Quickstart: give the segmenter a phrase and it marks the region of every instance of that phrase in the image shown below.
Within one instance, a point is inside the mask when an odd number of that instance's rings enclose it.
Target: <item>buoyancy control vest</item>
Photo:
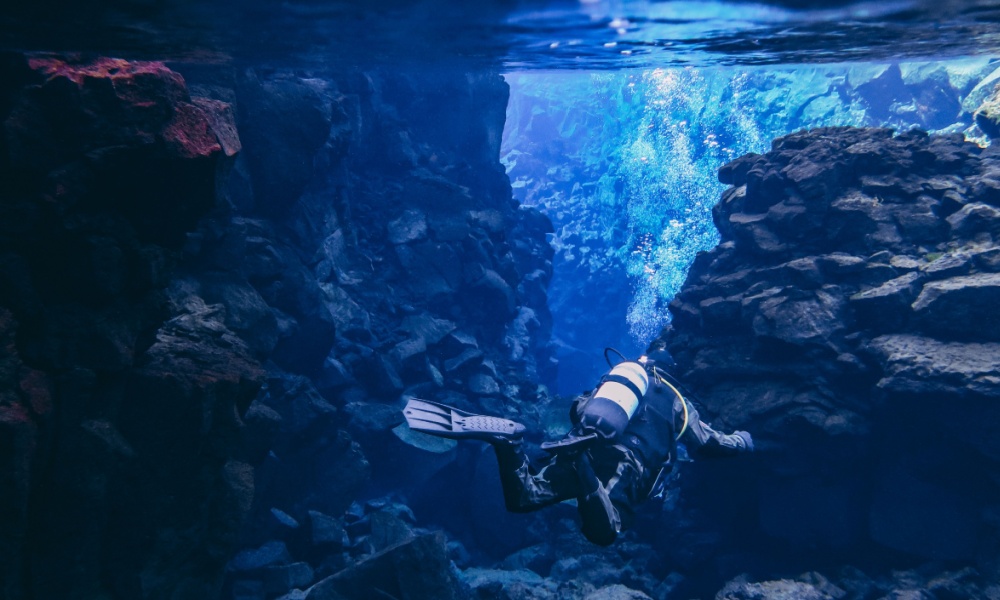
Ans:
[[[629,422],[619,441],[638,455],[639,459],[650,469],[672,457],[676,445],[675,430],[675,401],[677,397],[673,390],[654,380],[651,384],[640,406]]]

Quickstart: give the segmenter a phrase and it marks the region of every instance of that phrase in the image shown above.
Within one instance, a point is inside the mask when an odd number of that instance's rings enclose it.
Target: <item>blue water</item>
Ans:
[[[554,222],[555,273],[550,291],[564,380],[563,392],[573,392],[570,382],[600,375],[599,348],[609,345],[639,354],[669,321],[668,304],[682,286],[696,254],[719,243],[710,212],[726,187],[715,178],[720,166],[742,154],[767,151],[773,139],[800,129],[827,126],[875,126],[961,133],[987,144],[972,124],[972,115],[988,85],[979,85],[996,69],[990,58],[980,57],[948,60],[791,65],[776,67],[689,66],[590,72],[525,70],[505,75],[511,89],[502,155],[518,201],[541,209]],[[594,296],[625,295],[624,306],[606,307],[603,314],[582,314],[561,307],[592,307]],[[573,359],[590,348],[595,361]],[[595,327],[581,326],[581,318],[589,319]]]
[[[995,55],[1000,49],[1000,6],[990,0],[895,0],[887,2],[847,2],[840,0],[777,0],[772,2],[612,0],[487,0],[470,4],[445,0],[329,1],[294,0],[279,3],[264,0],[154,3],[124,2],[107,6],[55,1],[11,6],[0,13],[0,49],[87,50],[181,61],[214,61],[320,69],[379,64],[387,66],[432,65],[453,68],[494,68],[508,72],[524,70],[617,70],[683,66],[812,64],[873,61],[934,59]]]

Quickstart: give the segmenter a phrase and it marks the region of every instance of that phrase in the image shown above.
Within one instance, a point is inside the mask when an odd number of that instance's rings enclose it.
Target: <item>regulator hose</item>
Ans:
[[[675,440],[679,440],[689,426],[689,411],[687,402],[684,397],[677,388],[664,378],[660,369],[654,366],[653,369],[655,375],[658,381],[671,389],[682,403],[684,419],[682,427],[678,434],[676,435]]]
[[[619,363],[612,364],[609,356],[609,352],[613,352],[618,355],[622,360],[618,362],[623,362],[629,360],[621,352],[614,348],[610,347],[606,347],[604,350],[604,357],[609,367],[613,367]]]

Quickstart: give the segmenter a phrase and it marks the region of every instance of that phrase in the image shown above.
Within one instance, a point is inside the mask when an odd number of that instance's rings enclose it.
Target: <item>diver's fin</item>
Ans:
[[[544,442],[540,445],[541,449],[551,453],[555,453],[581,450],[590,442],[598,438],[598,434],[592,431],[587,433],[572,431],[559,440]]]
[[[475,439],[492,442],[504,440],[513,440],[521,437],[526,429],[522,424],[503,418],[468,413],[445,405],[411,397],[402,411],[410,429],[436,436],[455,439]]]

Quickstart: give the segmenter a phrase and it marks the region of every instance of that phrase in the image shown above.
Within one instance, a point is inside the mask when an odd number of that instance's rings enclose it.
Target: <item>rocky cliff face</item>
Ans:
[[[730,186],[713,212],[723,243],[698,257],[681,292],[672,303],[673,325],[656,343],[676,357],[678,377],[690,384],[708,413],[722,416],[717,425],[750,429],[760,450],[753,475],[734,475],[728,482],[758,528],[749,538],[761,554],[791,552],[809,556],[891,556],[972,562],[990,579],[998,567],[997,492],[1000,451],[994,433],[1000,421],[995,401],[1000,395],[1000,332],[996,308],[1000,299],[1000,196],[997,182],[1000,160],[995,144],[985,150],[956,136],[930,136],[918,131],[900,133],[879,129],[831,128],[798,133],[776,140],[767,154],[744,156],[722,168],[719,179]]]
[[[1,166],[5,183],[0,201],[0,307],[4,345],[0,427],[2,487],[0,597],[91,598],[111,590],[126,597],[166,597],[175,590],[189,598],[213,593],[253,497],[252,470],[236,450],[242,416],[265,375],[246,343],[224,326],[221,312],[194,298],[167,293],[187,233],[215,203],[216,185],[241,147],[228,104],[191,96],[179,75],[159,64],[105,59],[79,63],[44,58],[4,57],[2,98],[3,140]]]
[[[102,59],[86,62],[9,55],[3,62],[1,170],[7,183],[0,198],[0,336],[4,349],[0,372],[0,494],[4,508],[0,533],[0,598],[207,598],[219,595],[224,566],[240,546],[286,541],[294,554],[263,562],[260,554],[230,565],[238,590],[271,595],[311,583],[322,560],[304,562],[315,547],[344,567],[344,513],[365,487],[395,485],[396,470],[370,471],[405,445],[391,433],[403,393],[417,393],[471,408],[513,412],[536,392],[530,378],[548,365],[545,287],[550,271],[546,218],[516,206],[498,156],[507,90],[498,75],[362,73],[303,76],[190,66],[185,78],[161,64]],[[440,541],[422,538],[415,551],[443,552]],[[301,536],[306,527],[323,530],[320,538]]]

